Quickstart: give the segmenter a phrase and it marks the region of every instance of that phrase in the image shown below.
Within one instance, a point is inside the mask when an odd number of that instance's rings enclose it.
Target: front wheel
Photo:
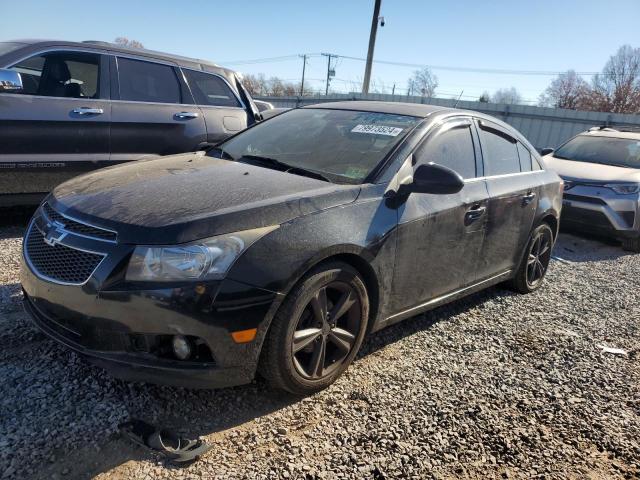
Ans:
[[[260,365],[260,372],[272,386],[300,395],[307,395],[325,388],[335,381],[347,368],[355,356],[362,342],[367,326],[369,311],[369,302],[366,287],[359,273],[350,265],[340,262],[323,265],[306,275],[286,298],[275,317],[265,340]]]
[[[541,224],[532,231],[528,244],[518,270],[514,278],[509,282],[509,286],[519,293],[530,293],[538,289],[542,284],[548,268],[551,257],[551,253],[554,241],[551,228],[546,224]]]

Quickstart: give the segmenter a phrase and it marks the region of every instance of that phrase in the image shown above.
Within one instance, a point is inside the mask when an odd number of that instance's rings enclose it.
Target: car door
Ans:
[[[102,166],[109,160],[109,134],[111,111],[109,96],[109,66],[106,56],[90,51],[75,51],[56,50],[36,53],[7,67],[20,73],[24,88],[16,93],[0,93],[0,195],[11,195],[15,198],[42,195],[63,181],[82,172]]]
[[[112,112],[111,147],[111,162],[129,161],[197,150],[200,145],[206,142],[207,134],[204,118],[183,81],[178,67],[172,64],[121,56],[115,56],[112,61],[112,70],[117,72],[114,83],[116,87],[112,94],[114,98]]]
[[[488,223],[479,271],[480,278],[487,278],[506,271],[516,269],[520,260],[533,224],[539,196],[540,178],[532,168],[532,158],[526,147],[519,142],[505,129],[494,123],[483,119],[477,122],[489,198]]]
[[[247,109],[228,84],[221,76],[211,73],[184,68],[182,68],[182,72],[195,100],[203,114],[206,125],[208,143],[217,143],[231,135],[247,127]]]
[[[471,119],[467,117],[457,117],[428,132],[426,140],[414,151],[415,165],[431,162],[446,166],[458,172],[465,180],[464,188],[456,194],[429,194],[411,193],[399,210],[398,217],[396,261],[393,282],[393,310],[399,312],[421,304],[461,288],[474,282],[476,277],[476,266],[483,242],[488,204],[488,192],[482,177],[478,143]]]

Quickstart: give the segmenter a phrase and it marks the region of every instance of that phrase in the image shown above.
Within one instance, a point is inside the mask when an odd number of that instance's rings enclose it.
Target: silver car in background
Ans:
[[[555,150],[543,149],[543,161],[547,167],[557,172],[565,181],[561,222],[566,226],[576,227],[583,230],[612,235],[620,239],[625,250],[640,252],[640,129],[617,127],[594,127],[588,131],[577,135]]]

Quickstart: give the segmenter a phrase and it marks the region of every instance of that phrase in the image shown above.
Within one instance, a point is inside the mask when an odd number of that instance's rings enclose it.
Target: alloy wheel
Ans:
[[[318,289],[307,304],[298,320],[297,325],[293,334],[292,345],[293,363],[298,374],[307,379],[316,380],[326,377],[339,368],[348,356],[355,344],[363,324],[361,316],[361,308],[359,296],[353,287],[347,283],[339,281],[335,281]]]
[[[551,254],[552,241],[548,233],[544,231],[540,231],[533,239],[530,246],[527,261],[526,279],[529,287],[534,288],[543,280],[545,274],[550,260]]]

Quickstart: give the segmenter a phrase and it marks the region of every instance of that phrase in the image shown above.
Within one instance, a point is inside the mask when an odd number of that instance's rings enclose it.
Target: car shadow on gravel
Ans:
[[[553,254],[556,258],[570,262],[594,262],[606,260],[615,260],[621,257],[635,254],[631,252],[622,249],[620,242],[613,238],[579,230],[562,228],[554,249]]]

